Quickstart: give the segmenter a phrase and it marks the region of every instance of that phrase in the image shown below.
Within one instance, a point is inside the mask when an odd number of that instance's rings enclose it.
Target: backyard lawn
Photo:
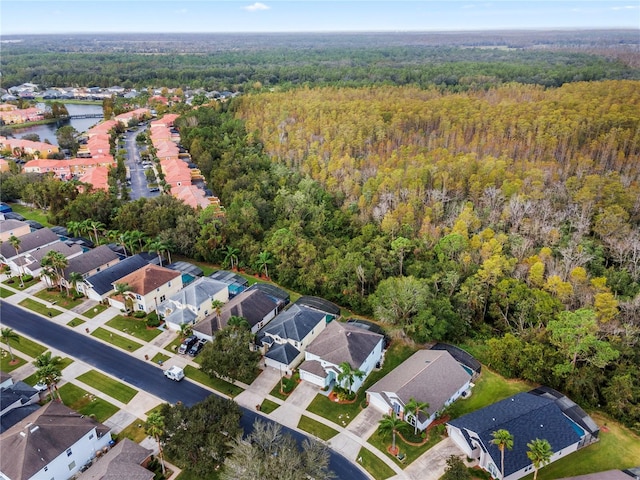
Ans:
[[[470,397],[458,399],[447,411],[451,418],[458,418],[458,417],[497,402],[512,395],[522,392],[531,390],[534,386],[524,381],[508,380],[494,372],[483,366],[481,375],[476,381]]]
[[[362,460],[358,462],[377,480],[384,480],[395,475],[395,472],[375,455],[367,449],[363,447],[360,451],[357,458]]]
[[[637,467],[640,456],[640,438],[621,425],[595,413],[590,413],[593,419],[602,428],[599,435],[600,441],[542,468],[538,474],[538,479],[542,480],[568,477],[604,471],[614,469],[621,469]],[[524,478],[532,478],[532,475]],[[604,425],[607,431],[603,430]]]
[[[326,441],[333,437],[339,433],[338,431],[332,428],[306,416],[302,415],[297,427],[319,438]]]
[[[41,224],[45,227],[50,227],[53,225],[48,222],[46,213],[39,209],[20,204],[14,203],[9,203],[13,211],[23,216],[28,220],[34,220]]]
[[[17,351],[19,351],[30,357],[35,358],[39,355],[45,352],[47,349],[46,347],[31,340],[23,336],[18,335],[19,339],[18,341],[14,340],[10,340],[10,345],[14,353]]]
[[[234,397],[245,390],[220,378],[212,378],[200,370],[188,364],[184,369],[185,375],[189,378],[197,382],[210,387],[222,393],[231,397]]]
[[[56,288],[46,288],[34,294],[36,297],[46,302],[53,303],[53,302],[60,307],[66,309],[71,309],[77,306],[87,299],[83,297],[77,298],[69,297],[64,289],[62,293]]]
[[[142,347],[142,344],[135,342],[117,334],[111,332],[103,328],[99,327],[90,334],[95,337],[119,347],[125,350],[134,351]]]
[[[125,404],[129,403],[137,393],[137,390],[130,387],[95,370],[91,370],[77,377],[77,379],[94,388]]]
[[[110,308],[106,305],[102,304],[98,304],[92,307],[91,307],[83,313],[84,316],[88,318],[93,318],[104,311],[108,308]]]
[[[109,403],[73,384],[68,383],[59,388],[59,391],[64,405],[84,415],[94,415],[97,422],[103,422],[118,411],[117,407]]]
[[[127,317],[120,315],[118,315],[107,322],[106,325],[140,339],[146,342],[148,342],[152,340],[162,332],[156,328],[148,329],[144,320],[142,319],[137,319],[133,317]]]
[[[32,298],[27,298],[18,303],[19,305],[43,315],[51,317],[55,317],[63,313],[61,311],[54,308],[50,308],[46,305],[31,299]]]

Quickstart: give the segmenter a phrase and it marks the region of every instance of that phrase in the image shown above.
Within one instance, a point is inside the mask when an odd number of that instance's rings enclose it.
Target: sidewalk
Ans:
[[[265,398],[281,406],[269,414],[258,413],[285,426],[309,435],[297,427],[302,415],[329,426],[340,433],[325,443],[332,449],[349,459],[369,476],[356,460],[361,448],[366,448],[395,472],[393,479],[406,480],[421,478],[410,474],[410,467],[405,471],[386,455],[367,442],[368,437],[375,432],[381,414],[372,408],[365,409],[345,428],[307,410],[308,406],[318,393],[319,388],[302,381],[285,401],[270,395],[270,392],[280,379],[279,371],[266,367],[250,386],[239,382],[233,382],[245,390],[234,399],[239,405],[254,410]],[[92,318],[86,317],[82,314],[92,307],[88,300],[72,311],[55,306],[55,308],[64,312],[50,320],[88,335],[96,329],[102,328],[139,343],[143,343],[143,347],[127,353],[139,359],[148,361],[159,352],[170,358],[162,364],[164,368],[174,365],[182,366],[191,365],[198,369],[198,365],[189,357],[165,350],[165,346],[175,339],[175,332],[165,331],[149,342],[141,342],[141,339],[105,325],[107,321],[120,314],[118,309],[111,307]],[[74,359],[74,363],[65,369],[62,384],[69,381],[77,383],[91,394],[101,397],[120,408],[120,411],[104,422],[117,433],[137,419],[146,420],[145,413],[163,401],[141,390],[127,405],[122,403],[87,385],[76,378],[93,367]],[[2,286],[16,293],[2,300],[16,304],[32,295],[43,288],[41,284],[37,284],[24,291],[15,290],[9,286]],[[36,369],[29,363],[15,370],[13,374],[22,378],[33,373]],[[72,328],[66,324],[76,317],[85,322]],[[420,470],[425,468],[424,463],[420,462]],[[432,470],[432,465],[428,462],[428,470]],[[63,353],[53,351],[55,355]],[[412,465],[418,465],[419,459]],[[108,343],[94,337],[98,341]],[[427,457],[428,451],[422,457]]]

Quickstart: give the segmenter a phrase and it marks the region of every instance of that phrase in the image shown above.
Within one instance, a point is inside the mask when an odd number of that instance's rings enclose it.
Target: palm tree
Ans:
[[[146,234],[143,232],[138,230],[134,230],[130,232],[129,233],[133,242],[137,242],[139,248],[141,252],[143,248],[143,242],[146,238]]]
[[[9,238],[8,240],[9,242],[15,250],[16,252],[17,257],[20,253],[20,247],[21,241],[19,238],[12,234]],[[24,285],[22,273],[22,269],[18,266],[19,275],[20,279],[20,287],[24,289]]]
[[[75,237],[80,236],[83,230],[83,227],[81,226],[81,222],[73,221],[69,221],[66,226],[68,233]]]
[[[0,329],[0,335],[3,341],[8,347],[9,352],[11,360],[11,362],[15,362],[15,358],[12,352],[10,341],[14,340],[19,343],[20,339],[19,335],[12,330],[14,329],[7,327]]]
[[[102,231],[105,227],[105,226],[102,222],[98,221],[92,221],[88,224],[93,231],[95,238],[95,242],[96,246],[99,242],[98,235],[98,230]]]
[[[349,393],[353,394],[352,389],[352,385],[355,378],[362,379],[366,374],[362,371],[351,367],[350,363],[345,361],[340,364],[339,367],[341,370],[337,377],[339,384],[346,380],[348,387]]]
[[[392,444],[390,452],[394,455],[398,453],[398,450],[396,446],[396,433],[406,428],[408,425],[397,417],[395,411],[392,411],[390,415],[385,414],[379,423],[377,431],[379,435],[386,436],[390,433],[392,434]]]
[[[233,315],[229,317],[228,326],[236,327],[237,328],[241,329],[250,330],[251,328],[250,324],[249,323],[246,318],[239,316]]]
[[[192,334],[192,325],[189,323],[181,323],[179,327],[180,329],[180,335],[184,338],[185,338]]]
[[[132,290],[128,283],[115,283],[115,293],[123,297],[123,302],[125,306],[125,309],[128,315],[131,311],[133,309],[132,300],[126,293]]]
[[[221,300],[214,299],[211,304],[212,308],[216,314],[219,323],[220,320],[221,312],[223,305],[224,307],[224,302],[220,301]]]
[[[155,439],[157,443],[159,452],[159,456],[161,461],[162,471],[164,475],[165,472],[165,466],[162,447],[161,439],[164,434],[165,423],[164,422],[164,417],[160,413],[156,411],[149,414],[145,423],[145,433]]]
[[[92,219],[86,219],[81,222],[79,222],[78,227],[78,232],[80,235],[87,234],[90,236],[91,226]]]
[[[549,463],[553,452],[550,444],[546,439],[536,439],[526,444],[530,451],[527,451],[527,456],[532,462],[534,469],[534,475],[533,480],[537,479],[538,470]]]
[[[41,265],[46,268],[52,269],[55,274],[56,281],[61,293],[63,285],[62,280],[64,276],[64,269],[68,267],[68,260],[62,253],[51,250],[43,257],[41,261]],[[69,294],[69,288],[68,283],[64,283],[67,290],[67,294]]]
[[[264,268],[265,273],[265,277],[268,279],[269,278],[267,266],[273,264],[273,259],[270,253],[266,251],[261,251],[263,252],[260,252],[257,258],[257,264],[260,269]]]
[[[225,263],[229,262],[230,263],[230,267],[233,271],[234,267],[234,263],[237,268],[238,260],[238,254],[240,253],[239,249],[236,248],[231,246],[232,245],[227,245],[226,248],[224,261]]]
[[[36,375],[39,381],[46,384],[52,399],[55,397],[54,392],[57,394],[59,400],[61,401],[61,397],[58,391],[57,384],[60,380],[61,376],[61,368],[62,359],[58,356],[52,356],[52,352],[48,351],[35,358],[33,365],[37,367]]]
[[[412,416],[414,417],[414,435],[417,435],[418,429],[418,416],[420,412],[426,412],[430,406],[428,402],[420,402],[413,397],[410,397],[409,402],[405,405],[404,410]]]
[[[158,256],[160,266],[162,266],[162,259],[161,254],[162,248],[162,244],[157,239],[155,240],[148,240],[145,246],[146,250],[150,252],[155,252]]]
[[[77,288],[77,284],[83,280],[83,275],[77,272],[71,272],[69,275],[69,282],[72,286],[74,290],[78,293]]]
[[[492,432],[492,438],[491,443],[497,446],[501,453],[501,478],[504,478],[504,455],[505,449],[511,450],[513,447],[513,437],[510,432],[504,429],[499,429],[499,430]]]

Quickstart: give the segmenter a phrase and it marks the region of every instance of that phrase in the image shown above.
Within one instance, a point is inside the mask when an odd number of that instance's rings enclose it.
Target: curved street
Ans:
[[[192,405],[215,393],[186,379],[178,384],[165,378],[157,367],[136,358],[124,352],[71,329],[59,325],[41,316],[7,302],[3,300],[0,311],[3,326],[10,327],[22,334],[58,350],[76,359],[84,362],[131,385],[158,397],[163,400],[172,403],[180,401],[187,405]],[[340,479],[358,480],[369,478],[358,467],[333,450],[329,450],[330,454],[330,467]],[[249,430],[257,417],[266,422],[270,420],[248,409],[241,407],[243,412],[241,424],[245,432]],[[301,433],[283,426],[283,429],[300,441],[307,437]]]

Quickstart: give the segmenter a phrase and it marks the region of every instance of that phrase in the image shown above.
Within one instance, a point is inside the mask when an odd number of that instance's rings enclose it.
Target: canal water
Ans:
[[[56,130],[61,127],[66,125],[70,125],[80,133],[85,132],[95,125],[103,120],[102,118],[84,118],[82,119],[69,119],[47,124],[18,129],[13,129],[13,137],[20,138],[27,134],[37,134],[44,143],[47,138],[52,145],[58,145],[55,134]],[[65,104],[70,116],[71,115],[102,114],[102,104]],[[42,104],[37,105],[42,107]]]

